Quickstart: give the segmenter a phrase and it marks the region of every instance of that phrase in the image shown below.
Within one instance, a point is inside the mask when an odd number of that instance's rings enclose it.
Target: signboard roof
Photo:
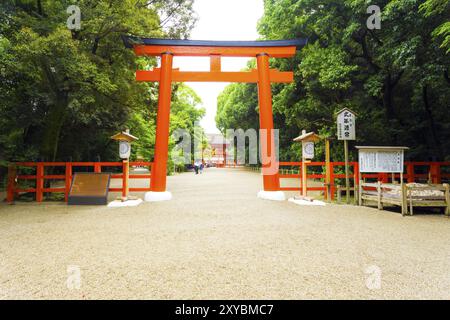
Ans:
[[[321,140],[321,138],[320,136],[313,132],[306,133],[306,132],[307,131],[303,130],[301,135],[293,140],[294,142],[309,141],[317,142]]]
[[[111,137],[111,139],[119,141],[123,141],[132,142],[140,139],[130,134],[128,130],[127,131],[119,133]]]
[[[346,111],[351,113],[355,116],[357,116],[357,113],[348,108],[344,108],[340,110],[335,113],[337,115],[338,115]]]

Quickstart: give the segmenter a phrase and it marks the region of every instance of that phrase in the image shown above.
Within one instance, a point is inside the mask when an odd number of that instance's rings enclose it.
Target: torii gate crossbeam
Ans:
[[[293,73],[270,69],[269,58],[286,58],[293,57],[298,49],[306,44],[306,39],[266,41],[212,41],[178,40],[146,38],[123,36],[126,47],[132,48],[137,56],[161,56],[161,67],[148,71],[136,71],[136,81],[160,82],[156,130],[155,153],[151,182],[151,189],[153,193],[166,193],[166,185],[171,95],[171,82],[228,82],[257,83],[260,112],[260,129],[265,129],[269,134],[261,138],[261,145],[267,147],[267,153],[272,159],[273,135],[272,137],[273,123],[271,83],[288,83],[293,81]],[[210,72],[184,72],[173,68],[173,56],[201,56],[210,57]],[[257,69],[246,72],[221,72],[221,57],[255,57],[257,61]],[[263,176],[264,192],[267,194],[280,192],[280,185],[278,173],[264,173],[264,168],[272,164],[263,162]],[[157,199],[162,197],[153,197]]]

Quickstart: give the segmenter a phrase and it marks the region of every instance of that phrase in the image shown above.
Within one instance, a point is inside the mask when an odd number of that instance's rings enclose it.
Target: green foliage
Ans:
[[[235,128],[234,125],[239,123],[243,128],[253,128],[257,127],[258,105],[258,100],[256,87],[251,85],[232,84],[225,89],[218,97],[218,111],[216,117],[216,122],[219,128]]]
[[[343,49],[336,46],[330,46],[323,49],[317,42],[306,48],[304,53],[305,57],[299,66],[301,74],[310,90],[322,88],[332,90],[347,90],[351,85],[351,73],[357,70],[357,65],[351,65],[348,61],[348,56]]]
[[[432,34],[435,39],[443,39],[440,47],[446,49],[446,53],[449,54],[450,52],[450,22],[448,21],[450,18],[450,0],[428,0],[419,6],[419,11],[423,13],[427,18],[433,17],[437,15],[445,15],[447,21],[443,23],[436,27]]]
[[[109,139],[115,132],[128,128],[141,139],[135,145],[133,156],[140,155],[151,161],[155,130],[155,123],[158,88],[156,84],[137,83],[135,79],[135,69],[150,68],[157,64],[154,58],[136,58],[132,50],[126,49],[120,35],[129,34],[156,37],[187,37],[196,19],[192,7],[192,0],[118,0],[80,1],[28,0],[5,0],[0,5],[0,160],[57,160],[90,161],[100,158],[104,161],[118,159],[117,145]],[[197,110],[198,99],[186,86],[174,89],[174,105],[172,117],[176,123],[192,129],[193,123],[203,115],[202,110]],[[74,3],[81,8],[81,30],[71,32],[65,24],[69,16],[65,9]]]
[[[300,156],[299,146],[291,141],[304,129],[318,132],[326,136],[336,137],[335,112],[345,107],[352,109],[358,113],[357,124],[357,141],[353,144],[382,145],[405,145],[411,147],[407,157],[420,160],[442,160],[450,158],[450,115],[448,111],[450,96],[448,46],[449,0],[398,0],[373,2],[362,0],[265,0],[265,12],[257,27],[263,39],[287,39],[307,37],[310,42],[292,59],[273,59],[270,67],[294,71],[294,83],[283,85],[273,85],[273,106],[275,127],[280,129],[281,160],[298,160]],[[224,131],[228,128],[258,128],[256,87],[245,84],[233,84],[226,88],[218,100],[219,107],[216,121],[219,128]],[[369,15],[365,12],[370,4],[378,4],[382,10],[381,30],[369,30],[365,24]],[[343,159],[342,144],[335,141],[332,145],[332,159],[338,161]],[[319,144],[317,158],[323,158],[323,149]]]

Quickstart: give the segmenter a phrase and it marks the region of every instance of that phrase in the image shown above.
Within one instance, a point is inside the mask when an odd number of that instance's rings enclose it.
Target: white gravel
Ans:
[[[344,205],[328,205],[324,207],[300,206],[287,202],[273,202],[257,199],[256,195],[261,187],[261,177],[256,173],[230,169],[207,169],[203,175],[184,174],[169,178],[169,188],[175,199],[161,203],[146,203],[134,208],[72,207],[57,203],[22,203],[11,206],[0,204],[0,299],[65,299],[128,299],[305,299],[318,298],[337,299],[388,298],[403,299],[424,298],[450,299],[450,219],[442,215],[432,214],[419,214],[412,217],[402,217],[399,213]],[[68,289],[67,280],[72,284],[77,269],[81,272],[80,289]]]

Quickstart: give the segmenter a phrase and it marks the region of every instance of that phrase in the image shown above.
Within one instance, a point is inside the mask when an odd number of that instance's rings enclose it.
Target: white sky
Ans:
[[[197,40],[255,40],[259,38],[256,28],[258,20],[263,16],[263,0],[195,0],[194,8],[198,15],[199,19],[191,34],[190,39]],[[186,84],[195,90],[202,100],[203,106],[206,110],[206,114],[200,123],[207,133],[218,133],[215,123],[215,118],[217,107],[217,98],[220,93],[229,83],[213,83],[197,82],[199,83],[188,82]],[[185,57],[174,57],[174,68],[179,68],[184,71],[209,71],[209,57],[203,57],[191,58]],[[222,71],[238,71],[246,66],[248,58],[222,58]]]

